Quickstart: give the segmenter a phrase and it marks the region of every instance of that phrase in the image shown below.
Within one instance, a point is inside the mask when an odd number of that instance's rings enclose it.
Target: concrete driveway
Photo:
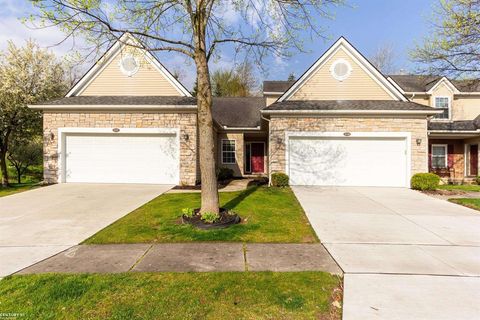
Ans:
[[[0,198],[0,277],[10,274],[53,255],[79,243],[123,216],[171,188],[173,186],[157,185],[113,184],[59,184]]]
[[[293,187],[294,191],[318,236],[345,273],[344,319],[478,319],[480,315],[480,212],[433,198],[412,190],[400,188],[345,188]]]

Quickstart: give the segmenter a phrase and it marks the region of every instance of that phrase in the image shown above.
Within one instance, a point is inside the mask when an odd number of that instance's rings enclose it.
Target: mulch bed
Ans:
[[[212,223],[208,223],[203,221],[199,213],[201,209],[195,209],[195,213],[192,217],[188,217],[182,214],[182,222],[185,224],[190,224],[200,229],[208,230],[209,229],[217,229],[226,228],[232,225],[237,224],[241,222],[241,218],[235,213],[228,210],[224,208],[220,208],[219,219]]]
[[[429,190],[421,191],[424,193],[430,195],[452,196],[455,196],[467,194],[467,192],[460,190],[447,190],[438,189],[433,191]]]

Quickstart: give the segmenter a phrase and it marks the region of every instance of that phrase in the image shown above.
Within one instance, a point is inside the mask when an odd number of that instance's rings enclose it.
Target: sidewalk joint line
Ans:
[[[143,259],[153,247],[154,245],[155,244],[151,244],[141,256],[129,269],[127,272],[131,272]]]

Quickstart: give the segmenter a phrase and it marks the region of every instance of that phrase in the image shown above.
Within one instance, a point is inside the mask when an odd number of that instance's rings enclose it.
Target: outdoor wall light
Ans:
[[[50,139],[53,140],[54,140],[55,136],[53,132],[51,132],[50,135]]]
[[[422,142],[422,139],[418,138],[417,137],[416,142],[417,146],[420,146]]]
[[[282,138],[281,137],[277,137],[276,139],[276,143],[278,144],[282,144],[283,142]]]
[[[183,138],[185,141],[189,141],[189,136],[186,132],[184,135],[183,133]]]

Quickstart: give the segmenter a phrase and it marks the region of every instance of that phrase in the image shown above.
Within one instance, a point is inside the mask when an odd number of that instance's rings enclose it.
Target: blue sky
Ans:
[[[260,79],[286,79],[292,71],[298,77],[339,37],[344,36],[363,54],[367,57],[371,56],[379,47],[390,43],[394,48],[397,61],[396,66],[400,69],[411,70],[415,67],[408,59],[408,51],[429,32],[429,20],[432,15],[432,6],[440,0],[349,0],[349,7],[341,7],[335,10],[336,14],[335,20],[324,20],[323,24],[327,29],[326,34],[330,40],[326,41],[319,39],[305,46],[309,52],[295,54],[292,58],[280,62],[273,58],[266,59],[268,74],[258,74]],[[0,0],[0,50],[6,47],[6,41],[10,39],[21,45],[27,38],[34,38],[41,46],[50,47],[63,38],[59,30],[30,30],[21,24],[17,19],[29,13],[30,6],[26,0]],[[162,63],[168,68],[181,71],[182,81],[190,88],[194,80],[193,65],[186,65],[184,58],[174,54],[161,54]],[[227,49],[219,61],[215,62],[211,69],[226,67],[232,65],[232,59]],[[67,43],[61,46],[50,48],[60,55],[67,53],[71,47],[71,43]]]

